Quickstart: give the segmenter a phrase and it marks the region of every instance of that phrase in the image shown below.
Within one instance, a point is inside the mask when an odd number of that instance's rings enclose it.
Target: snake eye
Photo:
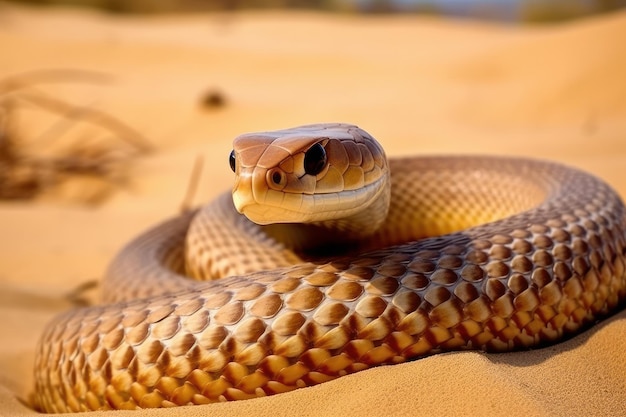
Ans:
[[[233,172],[235,172],[236,168],[236,159],[234,150],[232,150],[229,156],[229,161],[230,167]]]
[[[327,161],[327,157],[326,152],[323,146],[318,142],[312,146],[306,151],[304,159],[304,167],[306,174],[313,175],[317,175],[323,170],[326,165]]]

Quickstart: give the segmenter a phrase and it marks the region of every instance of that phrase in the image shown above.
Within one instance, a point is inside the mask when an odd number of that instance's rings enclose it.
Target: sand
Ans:
[[[28,401],[33,390],[32,368],[36,342],[47,321],[55,314],[74,307],[67,296],[83,283],[97,281],[117,250],[140,231],[178,212],[196,156],[205,158],[200,187],[194,200],[197,205],[228,189],[232,176],[226,160],[235,134],[326,121],[357,123],[382,141],[390,155],[443,153],[524,155],[559,161],[587,170],[608,181],[626,198],[626,53],[626,12],[554,26],[523,27],[419,17],[366,17],[312,13],[250,12],[240,14],[152,17],[116,17],[65,9],[48,11],[0,5],[0,76],[51,68],[91,70],[109,75],[106,84],[80,83],[38,86],[60,97],[114,114],[147,137],[155,150],[131,164],[128,183],[97,207],[72,203],[82,183],[56,188],[33,202],[2,202],[0,213],[0,416],[33,415]],[[459,353],[442,354],[406,364],[373,369],[318,386],[267,398],[225,404],[133,412],[97,412],[91,416],[147,416],[414,415],[522,415],[527,416],[626,415],[626,312],[621,312],[569,341],[539,350],[507,354]],[[41,135],[51,124],[35,111],[20,118],[19,126],[27,137]],[[226,100],[224,107],[208,108],[200,104],[204,92],[219,90]],[[45,150],[52,139],[35,142]]]

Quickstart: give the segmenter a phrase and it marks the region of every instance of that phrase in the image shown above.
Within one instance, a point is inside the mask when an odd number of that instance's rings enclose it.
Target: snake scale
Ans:
[[[163,407],[244,399],[276,394],[323,382],[381,364],[394,364],[444,351],[471,349],[499,352],[536,347],[562,340],[623,306],[626,295],[626,210],[618,195],[605,182],[578,170],[538,160],[492,157],[410,157],[386,159],[383,149],[368,133],[350,124],[324,124],[239,136],[229,161],[237,175],[233,190],[204,207],[169,220],[128,243],[112,263],[102,286],[106,304],[66,312],[48,326],[40,342],[35,367],[37,407],[48,412]],[[182,279],[185,274],[200,280]]]

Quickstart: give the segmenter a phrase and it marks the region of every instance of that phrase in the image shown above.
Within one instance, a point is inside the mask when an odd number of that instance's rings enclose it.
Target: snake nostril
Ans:
[[[282,190],[285,186],[287,182],[286,174],[282,170],[275,168],[267,172],[266,181],[268,182],[268,186],[273,189],[278,190]]]

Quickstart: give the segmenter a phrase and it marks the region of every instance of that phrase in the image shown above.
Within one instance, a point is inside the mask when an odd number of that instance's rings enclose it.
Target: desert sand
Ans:
[[[227,160],[232,138],[240,133],[326,121],[350,122],[365,128],[382,142],[390,155],[449,153],[529,156],[558,161],[584,169],[606,180],[626,198],[626,12],[551,26],[514,26],[413,16],[382,17],[278,12],[148,17],[119,17],[66,9],[42,10],[0,5],[0,78],[41,69],[75,69],[105,73],[106,83],[55,83],[38,87],[76,103],[108,112],[143,134],[153,146],[152,152],[133,161],[126,183],[99,206],[77,204],[73,198],[82,183],[57,187],[33,201],[0,202],[0,416],[31,415],[32,371],[36,343],[46,323],[56,314],[74,307],[68,296],[83,284],[101,278],[109,261],[125,242],[152,225],[179,212],[194,161],[199,155],[205,160],[194,204],[201,204],[229,188],[232,177]],[[505,354],[488,354],[472,352],[442,354],[405,364],[372,369],[311,388],[261,399],[204,406],[130,412],[93,412],[89,416],[251,416],[494,415],[555,416],[626,415],[626,310],[568,341],[538,350]],[[20,118],[18,125],[27,137],[38,137],[52,124],[35,111]],[[222,107],[209,108],[200,104],[206,91],[219,91],[226,101]],[[53,139],[39,137],[34,146],[46,148]]]

